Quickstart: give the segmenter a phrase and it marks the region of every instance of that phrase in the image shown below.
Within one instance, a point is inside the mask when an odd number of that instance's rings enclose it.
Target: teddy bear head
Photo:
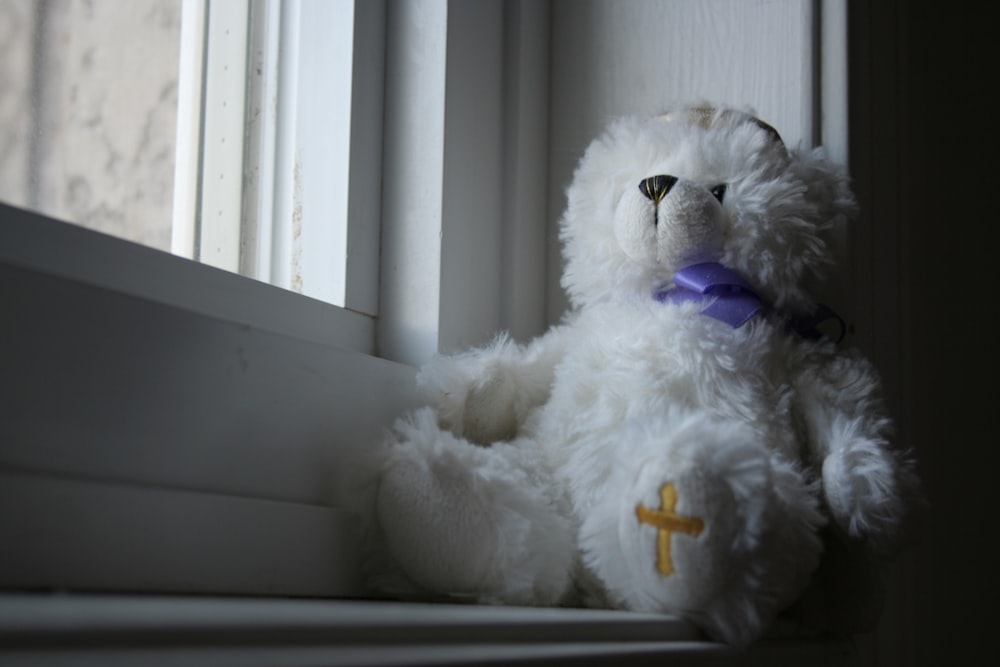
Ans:
[[[808,312],[814,302],[809,293],[819,284],[831,261],[827,236],[841,218],[854,212],[854,201],[844,169],[829,160],[822,149],[800,152],[788,150],[775,129],[742,110],[696,106],[680,108],[655,117],[627,117],[616,120],[586,149],[567,193],[568,205],[560,226],[565,262],[563,284],[574,308],[627,294],[647,297],[671,283],[675,274],[685,267],[705,262],[719,263],[751,283],[759,294],[773,306],[791,313]]]

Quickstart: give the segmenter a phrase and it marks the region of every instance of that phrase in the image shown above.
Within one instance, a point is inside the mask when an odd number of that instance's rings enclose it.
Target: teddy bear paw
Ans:
[[[436,409],[440,426],[475,443],[485,444],[512,439],[516,434],[519,423],[516,407],[519,394],[517,384],[498,357],[510,345],[505,341],[501,341],[489,348],[451,357],[436,357],[422,368],[418,376],[418,382],[429,403]]]
[[[425,462],[409,460],[390,466],[384,471],[379,484],[377,508],[380,525],[391,553],[402,569],[422,588],[437,593],[462,596],[472,594],[482,589],[498,544],[498,536],[490,521],[484,519],[486,512],[460,471],[435,470]]]
[[[920,494],[918,481],[911,462],[899,459],[880,442],[873,440],[859,439],[847,447],[832,452],[824,461],[822,471],[824,495],[831,514],[838,525],[854,538],[864,538],[877,547],[890,550],[905,537],[909,508],[915,504]]]
[[[403,430],[403,441],[394,446],[379,480],[376,502],[378,523],[392,559],[419,588],[436,594],[517,604],[549,604],[556,603],[568,585],[573,546],[569,525],[545,490],[552,484],[538,485],[525,454],[511,445],[480,448],[436,428],[432,411],[423,408]]]

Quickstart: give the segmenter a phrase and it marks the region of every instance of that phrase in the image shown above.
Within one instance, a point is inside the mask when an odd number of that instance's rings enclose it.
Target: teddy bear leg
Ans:
[[[694,416],[675,420],[668,419],[623,433],[621,465],[609,481],[605,502],[596,504],[582,522],[581,537],[585,559],[622,606],[636,610],[675,613],[689,618],[713,637],[740,646],[756,639],[783,607],[789,605],[804,588],[822,550],[816,529],[823,523],[815,493],[799,471],[758,442],[749,426]]]
[[[392,447],[379,482],[376,504],[377,516],[391,557],[419,589],[439,594],[514,604],[555,604],[568,588],[573,549],[566,513],[550,490],[554,487],[530,460],[531,449],[503,442],[489,447],[477,446],[439,429],[432,411],[422,410],[400,428],[399,439]]]

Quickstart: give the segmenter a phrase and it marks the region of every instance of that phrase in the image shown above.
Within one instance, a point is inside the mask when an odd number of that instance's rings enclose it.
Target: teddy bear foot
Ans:
[[[499,444],[484,449],[440,430],[431,411],[420,411],[403,429],[402,440],[394,446],[380,478],[376,503],[378,520],[391,555],[408,577],[421,589],[438,594],[516,604],[555,604],[567,589],[573,549],[569,528],[544,490],[536,476],[515,446]]]
[[[594,511],[581,528],[589,564],[622,606],[636,610],[675,613],[690,619],[714,638],[736,645],[746,645],[759,636],[782,608],[790,604],[804,588],[818,561],[821,546],[816,531],[823,521],[814,489],[807,484],[799,471],[757,442],[750,428],[740,424],[724,424],[688,418],[665,437],[649,430],[630,446],[632,463],[612,481],[612,493],[618,500]]]

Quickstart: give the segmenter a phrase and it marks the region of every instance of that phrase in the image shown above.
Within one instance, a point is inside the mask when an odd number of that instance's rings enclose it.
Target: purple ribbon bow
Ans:
[[[769,307],[743,278],[719,263],[707,262],[689,266],[677,272],[674,277],[674,286],[657,292],[654,297],[662,303],[710,302],[700,313],[730,325],[734,328],[738,328],[757,315],[769,311]],[[824,335],[817,327],[822,323],[833,318],[839,325],[839,334],[834,342],[840,342],[846,332],[846,324],[834,311],[824,304],[819,304],[810,316],[787,320],[787,327],[803,337],[817,339]]]
[[[724,322],[735,328],[740,327],[752,318],[768,308],[747,282],[734,272],[717,263],[708,262],[689,266],[677,272],[674,277],[674,287],[656,292],[655,297],[659,302],[682,303],[711,301],[700,313]]]

